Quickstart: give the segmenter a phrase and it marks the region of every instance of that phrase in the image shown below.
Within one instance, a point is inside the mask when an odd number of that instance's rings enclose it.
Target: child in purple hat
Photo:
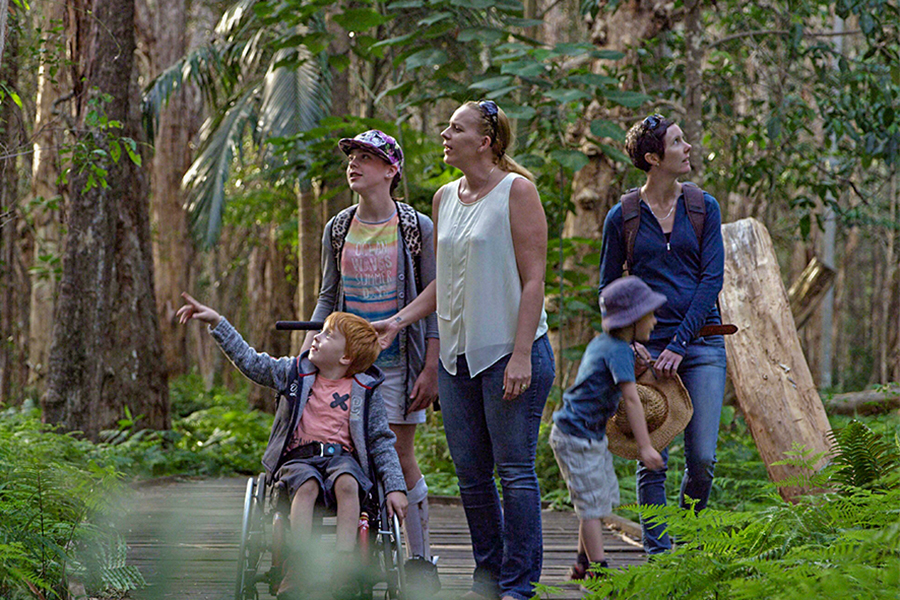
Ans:
[[[571,579],[580,580],[597,577],[600,573],[591,567],[608,568],[602,541],[602,517],[609,515],[619,500],[618,484],[605,432],[607,421],[615,414],[620,400],[624,400],[629,422],[633,424],[634,436],[640,447],[642,460],[649,468],[658,469],[663,467],[661,455],[652,447],[635,381],[635,358],[631,343],[646,341],[656,323],[654,312],[666,302],[665,296],[654,292],[638,277],[628,276],[615,281],[604,289],[600,297],[603,332],[589,343],[582,358],[575,383],[563,393],[563,407],[555,412],[549,441],[566,483],[579,521],[578,557],[569,574]]]

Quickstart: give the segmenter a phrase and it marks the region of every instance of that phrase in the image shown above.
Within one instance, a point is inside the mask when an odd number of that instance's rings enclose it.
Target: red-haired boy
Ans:
[[[186,304],[176,313],[181,323],[196,319],[207,324],[216,342],[238,369],[255,383],[278,390],[286,401],[279,402],[268,444],[262,460],[268,476],[284,483],[292,500],[290,516],[294,544],[302,545],[310,536],[315,502],[321,492],[327,505],[337,506],[336,552],[349,554],[354,551],[361,499],[372,487],[370,471],[384,483],[388,513],[404,518],[407,508],[406,485],[394,446],[395,438],[388,425],[386,410],[378,388],[384,377],[373,364],[380,350],[377,334],[370,324],[360,317],[340,312],[331,313],[307,352],[298,357],[275,358],[252,349],[229,322],[214,310],[183,293]],[[279,598],[297,597],[297,584],[289,567],[278,594]]]

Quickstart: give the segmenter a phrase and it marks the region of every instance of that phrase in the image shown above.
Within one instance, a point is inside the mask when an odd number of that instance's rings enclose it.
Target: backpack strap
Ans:
[[[400,232],[404,242],[407,248],[413,256],[413,266],[416,289],[422,291],[420,273],[420,259],[422,251],[422,238],[418,213],[413,207],[405,203],[397,202]]]
[[[633,188],[625,193],[620,200],[622,205],[623,217],[623,234],[626,250],[626,261],[623,269],[629,274],[632,274],[633,268],[633,263],[634,249],[636,237],[640,224],[641,217],[640,202],[640,188]]]
[[[635,240],[640,224],[641,213],[640,208],[640,188],[633,188],[624,194],[621,199],[623,214],[623,235],[626,247],[626,261],[624,269],[628,274],[632,273]],[[691,223],[699,243],[702,243],[706,212],[703,190],[693,183],[685,181],[682,186],[688,217]]]
[[[706,210],[703,192],[696,184],[689,182],[683,182],[682,189],[686,203],[687,212],[699,243],[702,243],[705,222]]]
[[[340,270],[341,258],[342,251],[349,228],[358,205],[353,205],[337,213],[332,221],[331,230],[331,238],[332,252],[339,270]]]

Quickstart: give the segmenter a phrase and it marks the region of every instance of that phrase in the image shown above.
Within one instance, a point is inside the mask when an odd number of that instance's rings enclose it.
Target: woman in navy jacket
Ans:
[[[706,507],[712,483],[719,423],[726,377],[726,355],[722,336],[694,337],[703,325],[722,323],[716,303],[723,282],[724,260],[720,209],[716,199],[703,191],[702,204],[705,211],[701,231],[697,231],[688,213],[688,205],[680,178],[690,173],[690,147],[677,124],[657,114],[648,117],[631,128],[626,139],[626,148],[634,165],[647,173],[646,183],[639,189],[639,221],[631,258],[631,274],[641,277],[654,291],[665,295],[669,301],[656,312],[658,323],[645,347],[636,343],[636,350],[642,357],[655,359],[655,370],[665,376],[680,375],[692,399],[695,412],[684,434],[686,467],[678,501],[683,508],[693,504],[696,511]],[[603,232],[600,290],[622,275],[627,256],[624,232],[623,206],[620,201],[607,215]],[[666,503],[665,486],[666,470],[652,471],[639,464],[637,475],[638,499],[641,504],[662,505]],[[643,542],[646,553],[655,554],[672,548],[663,522],[652,527],[643,522]],[[662,455],[667,462],[667,449]]]

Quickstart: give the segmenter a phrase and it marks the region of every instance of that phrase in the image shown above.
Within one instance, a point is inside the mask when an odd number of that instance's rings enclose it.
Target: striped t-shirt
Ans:
[[[346,236],[341,256],[341,270],[346,310],[371,322],[389,317],[398,311],[397,270],[398,266],[399,218],[396,212],[389,220],[378,223],[367,223],[354,216]],[[380,368],[400,366],[399,340],[395,338],[391,346],[382,351],[376,363]]]

